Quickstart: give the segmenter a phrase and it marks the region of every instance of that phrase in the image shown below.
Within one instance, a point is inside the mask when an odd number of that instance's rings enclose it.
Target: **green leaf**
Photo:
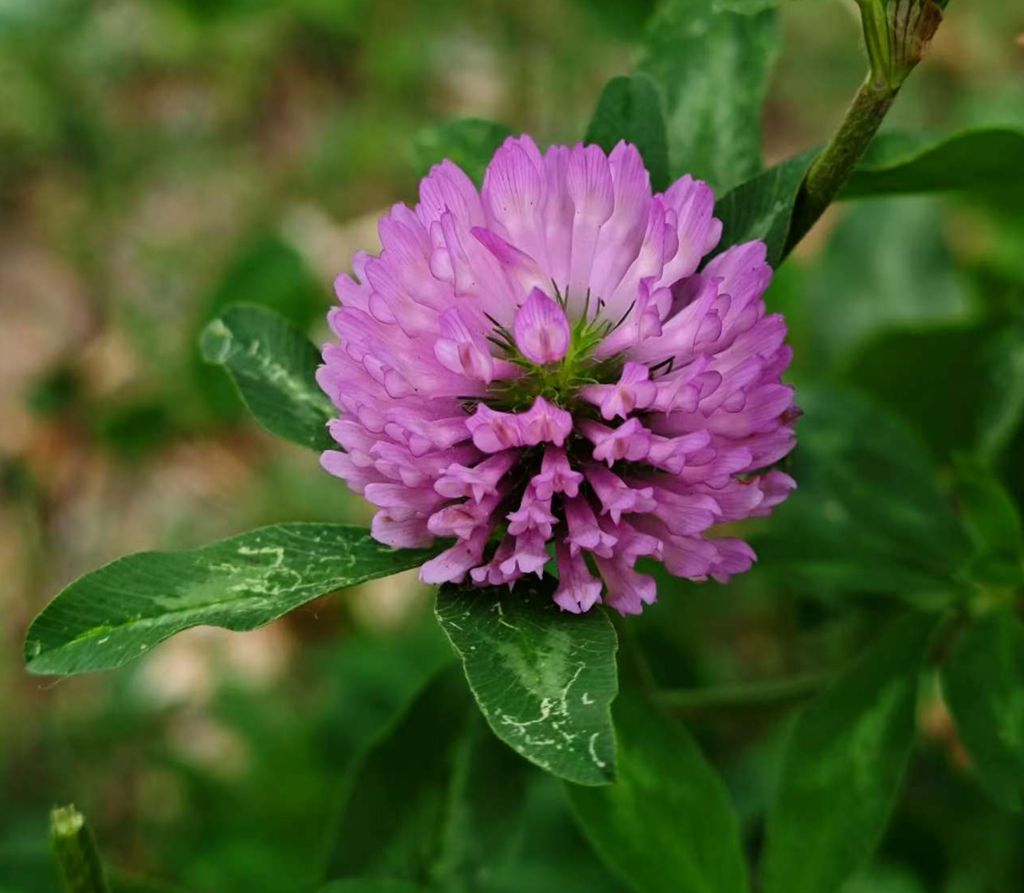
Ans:
[[[988,128],[935,140],[900,134],[883,134],[873,142],[839,198],[844,199],[889,195],[964,190],[997,193],[1024,188],[1024,170],[1016,160],[1024,151],[1024,131],[1010,128]],[[782,162],[736,185],[721,197],[716,207],[716,214],[723,222],[722,248],[753,239],[761,239],[769,245],[769,264],[776,266],[783,260],[797,193],[818,150],[812,150]],[[882,244],[893,244],[896,250],[904,250],[908,240],[877,239]]]
[[[687,173],[708,181],[721,194],[758,173],[761,166],[761,118],[768,77],[777,55],[779,40],[776,12],[750,0],[664,0],[651,20],[638,70],[650,75],[664,92],[671,176],[677,177]]]
[[[900,134],[884,134],[874,140],[842,193],[843,199],[877,195],[963,190],[990,191],[995,192],[1024,189],[1024,170],[1019,159],[1024,156],[1024,129],[992,126],[939,138]]]
[[[499,870],[488,886],[487,893],[517,893],[552,890],[561,893],[627,893],[628,888],[607,870],[586,841],[572,815],[562,782],[544,772],[532,772],[527,781],[527,800],[522,822],[522,842],[512,860]]]
[[[830,590],[908,595],[948,593],[958,571],[969,556],[969,544],[954,511],[944,494],[931,458],[917,436],[896,417],[853,391],[807,388],[799,390],[799,402],[805,414],[798,424],[799,445],[788,469],[800,487],[754,538],[763,570],[784,579],[788,587],[798,586],[816,594],[827,594]]]
[[[985,379],[981,384],[976,435],[978,453],[987,461],[995,461],[1004,453],[1024,420],[1024,323],[1006,328],[987,345],[984,359]]]
[[[176,633],[195,626],[210,625],[237,631],[253,630],[326,593],[417,566],[434,553],[423,550],[395,550],[378,544],[365,529],[336,524],[290,523],[261,528],[193,550],[174,552],[145,552],[123,557],[73,582],[58,595],[31,624],[25,644],[25,656],[30,673],[66,675],[120,667]]]
[[[610,868],[627,881],[636,893],[743,893],[747,888],[746,870],[736,821],[725,788],[686,729],[632,693],[624,693],[615,704],[614,715],[619,744],[618,777],[614,784],[601,788],[567,787],[575,815],[586,836]]]
[[[375,877],[396,878],[446,891],[478,890],[501,865],[515,839],[523,802],[527,764],[496,740],[479,716],[457,667],[450,667],[436,676],[420,693],[407,710],[371,748],[356,769],[336,832],[327,877]]]
[[[990,615],[974,623],[961,638],[942,671],[942,686],[945,699],[954,717],[960,738],[983,785],[993,798],[1008,808],[1019,811],[1024,807],[1024,627],[1016,616],[1008,610]]]
[[[898,620],[869,646],[853,665],[799,715],[786,746],[776,798],[768,818],[763,873],[765,893],[830,893],[861,865],[875,847],[885,827],[905,771],[914,738],[918,676],[936,623],[935,618],[912,614]]]
[[[763,240],[768,248],[768,263],[775,268],[784,258],[796,196],[815,155],[813,150],[774,166],[729,191],[716,203],[715,214],[723,223],[723,235],[718,250],[723,250],[733,245],[753,240]]]
[[[505,587],[477,589],[448,585],[441,588],[435,608],[438,620],[463,662],[468,682],[484,715],[496,735],[529,760],[557,776],[579,784],[602,786],[615,778],[615,742],[609,707],[617,692],[615,631],[601,609],[578,615],[564,612],[553,602],[551,580],[518,584],[512,593]]]
[[[990,327],[950,325],[925,329],[904,329],[881,334],[855,351],[845,376],[915,427],[939,460],[946,460],[955,450],[967,450],[977,441],[980,431],[979,395],[989,376],[986,354],[994,333]]]
[[[621,139],[636,146],[644,160],[654,191],[663,191],[670,184],[667,141],[659,93],[653,81],[644,74],[611,78],[603,90],[585,137],[585,142],[599,145],[609,154]]]
[[[212,420],[221,424],[242,418],[244,413],[235,389],[220,371],[201,361],[193,348],[209,320],[219,317],[227,307],[241,303],[260,306],[283,316],[300,331],[306,331],[314,321],[323,319],[330,293],[296,249],[276,233],[258,230],[249,234],[241,241],[221,277],[201,301],[187,337],[192,394],[201,397]]]
[[[965,528],[975,547],[975,554],[969,566],[970,576],[977,582],[1015,586],[1024,585],[1024,526],[1016,505],[994,473],[980,462],[967,455],[959,455],[957,459],[954,487]]]
[[[318,893],[427,893],[424,887],[405,881],[382,878],[351,878],[332,882],[321,889]]]
[[[511,133],[510,129],[502,124],[478,118],[463,118],[418,131],[414,139],[414,149],[417,171],[425,175],[431,166],[445,159],[450,160],[460,167],[479,185],[482,181],[485,170],[495,152]]]
[[[316,450],[330,449],[335,445],[326,428],[327,422],[338,413],[316,382],[315,373],[321,362],[320,353],[310,341],[282,317],[271,311],[257,306],[237,305],[227,309],[220,318],[210,322],[202,333],[200,343],[203,357],[209,363],[223,366],[234,382],[244,402],[258,422],[271,433]]]
[[[926,198],[883,199],[860,203],[844,211],[815,270],[811,270],[803,299],[813,335],[807,351],[820,369],[848,368],[857,351],[871,340],[900,329],[968,325],[973,313],[969,291],[948,247],[942,229],[941,200]]]

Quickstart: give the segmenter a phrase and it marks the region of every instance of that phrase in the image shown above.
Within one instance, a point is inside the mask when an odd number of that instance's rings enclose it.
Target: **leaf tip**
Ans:
[[[230,330],[221,319],[215,319],[204,328],[200,336],[200,351],[205,362],[215,365],[223,365],[229,356],[232,347],[233,337]]]

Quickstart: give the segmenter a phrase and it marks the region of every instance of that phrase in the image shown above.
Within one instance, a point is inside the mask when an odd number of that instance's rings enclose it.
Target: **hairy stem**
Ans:
[[[804,237],[843,188],[886,116],[902,84],[925,55],[943,17],[942,10],[949,0],[857,0],[860,10],[869,65],[869,74],[855,96],[841,124],[823,151],[813,163],[798,193],[785,253],[789,253]]]
[[[842,122],[824,150],[813,163],[798,194],[786,250],[787,254],[798,244],[820,217],[851,176],[856,164],[877,132],[898,93],[899,88],[880,82],[869,76],[856,94]]]

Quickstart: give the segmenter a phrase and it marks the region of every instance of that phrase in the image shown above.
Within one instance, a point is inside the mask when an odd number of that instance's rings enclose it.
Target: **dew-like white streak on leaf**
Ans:
[[[271,433],[316,450],[337,448],[326,429],[326,423],[338,413],[315,381],[315,372],[321,361],[320,353],[308,338],[275,312],[254,305],[235,305],[226,309],[220,317],[210,322],[201,335],[200,346],[204,359],[209,363],[223,366],[234,382],[244,402],[257,421]]]
[[[212,625],[238,631],[255,629],[323,594],[417,566],[434,553],[423,550],[395,550],[376,543],[365,529],[336,524],[290,523],[260,528],[195,550],[172,552],[145,552],[126,556],[78,579],[62,591],[32,623],[25,642],[25,656],[30,673],[67,675],[119,667],[142,655],[169,636],[197,625]]]
[[[615,746],[609,706],[617,693],[616,634],[602,609],[579,615],[564,613],[551,599],[551,580],[518,583],[511,593],[506,587],[484,588],[444,586],[438,596],[436,612],[442,627],[462,660],[468,680],[483,714],[497,736],[535,764],[557,776],[579,784],[605,785],[615,778]]]

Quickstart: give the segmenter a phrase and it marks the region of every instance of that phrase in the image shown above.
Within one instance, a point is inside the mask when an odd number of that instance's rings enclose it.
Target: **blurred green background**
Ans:
[[[0,892],[41,893],[57,888],[46,853],[46,813],[54,803],[73,801],[89,815],[110,860],[139,876],[165,878],[198,893],[313,889],[351,761],[447,654],[423,591],[408,574],[325,600],[255,634],[200,630],[181,635],[126,672],[47,683],[22,672],[21,641],[30,617],[70,578],[128,551],[194,545],[263,523],[297,519],[366,520],[369,513],[305,451],[273,439],[248,420],[222,372],[202,366],[194,344],[201,324],[232,300],[266,303],[318,334],[334,278],[357,248],[373,248],[378,214],[393,201],[413,201],[432,127],[454,116],[490,117],[547,142],[578,140],[607,77],[629,70],[651,3],[632,0],[137,0],[0,0],[0,796]],[[972,443],[985,394],[978,371],[1004,331],[1024,314],[1024,216],[1019,195],[869,200],[833,209],[778,276],[767,304],[788,314],[795,348],[794,382],[838,381],[870,391],[923,437],[941,473],[955,450]],[[884,607],[852,585],[838,598],[762,568],[727,589],[665,581],[660,603],[636,625],[669,684],[771,677],[839,662]],[[940,700],[921,705],[925,743],[878,861],[849,891],[1011,893],[1024,889],[1024,824],[992,807],[975,787]],[[886,127],[914,131],[1024,120],[1024,7],[1004,0],[953,0],[931,56],[908,83]],[[789,0],[780,6],[785,38],[765,114],[765,150],[769,163],[827,138],[864,70],[854,5],[836,0]],[[771,779],[780,714],[688,717],[737,799],[753,848]],[[569,827],[558,798],[538,778],[537,823],[566,872],[559,889],[615,889]],[[1001,471],[1019,501],[1024,497],[1024,433],[1011,431]],[[522,864],[547,857],[527,839]],[[506,889],[532,889],[526,871]]]

